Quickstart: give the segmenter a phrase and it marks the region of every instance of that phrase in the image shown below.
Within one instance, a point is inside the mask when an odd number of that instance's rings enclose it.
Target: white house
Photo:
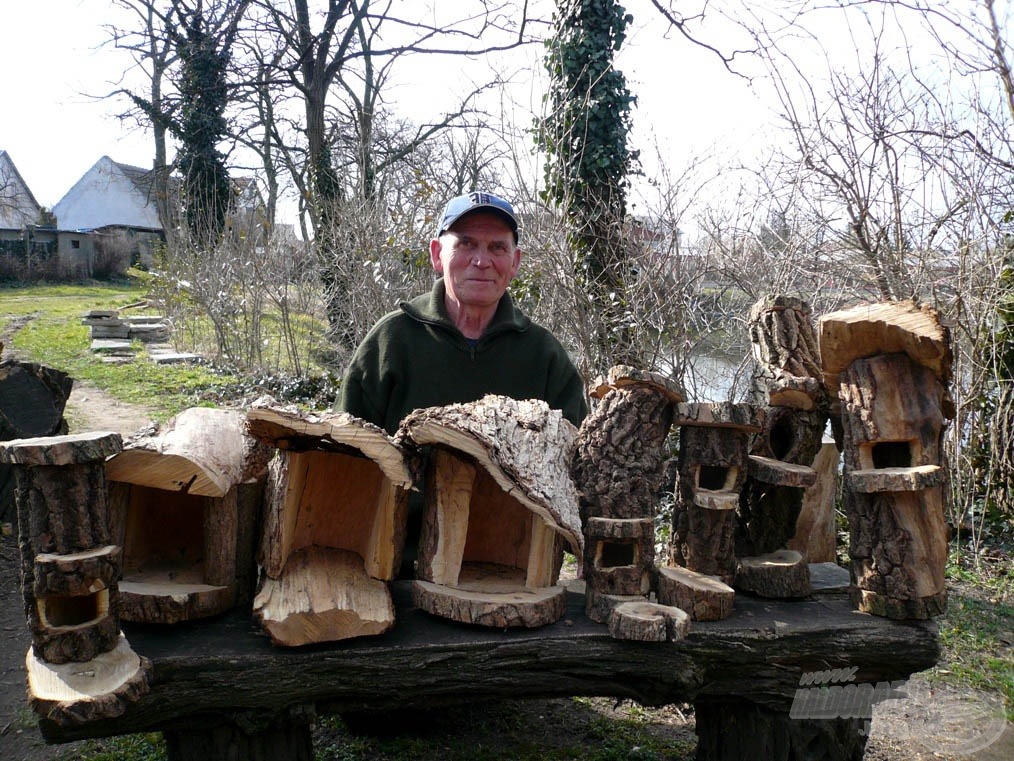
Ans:
[[[92,230],[111,227],[140,231],[159,232],[163,230],[154,193],[154,171],[116,162],[104,155],[78,180],[53,208],[60,229]]]

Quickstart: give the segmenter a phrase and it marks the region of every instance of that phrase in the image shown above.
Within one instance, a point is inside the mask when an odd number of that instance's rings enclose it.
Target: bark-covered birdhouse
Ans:
[[[860,306],[820,318],[820,343],[827,387],[835,389],[841,402],[844,460],[844,498],[849,521],[853,603],[862,611],[897,619],[922,619],[943,613],[946,606],[945,571],[947,540],[944,507],[946,474],[942,462],[942,437],[946,419],[954,416],[949,391],[952,358],[949,331],[940,323],[935,312],[907,301]]]
[[[586,582],[586,613],[590,619],[609,624],[613,636],[632,639],[671,638],[685,634],[682,611],[646,605],[654,577],[655,543],[654,523],[668,450],[666,444],[676,404],[685,400],[682,391],[671,380],[657,374],[622,365],[611,368],[607,376],[594,382],[590,395],[599,402],[580,428],[571,470],[579,496],[585,535],[584,577]]]
[[[804,491],[816,482],[816,473],[811,467],[821,447],[830,407],[830,398],[824,386],[816,335],[811,322],[809,305],[796,297],[769,296],[754,303],[749,316],[749,328],[755,363],[752,381],[751,402],[764,410],[760,431],[751,437],[749,476],[741,499],[737,537],[737,555],[741,557],[761,555],[782,550],[794,535],[804,501]]]
[[[382,429],[345,413],[306,417],[279,409],[257,408],[248,411],[248,427],[250,434],[280,450],[270,465],[264,500],[264,520],[258,560],[263,568],[262,583],[253,605],[254,613],[276,645],[293,646],[379,634],[394,625],[394,607],[387,584],[397,574],[405,541],[407,497],[413,478],[403,451]]]
[[[267,461],[273,451],[245,434],[245,414],[235,410],[193,408],[131,440],[123,451],[108,461],[106,471],[110,489],[112,534],[123,549],[123,578],[120,586],[122,619],[131,621],[168,624],[215,615],[251,599],[256,574],[254,560],[257,520]]]
[[[16,440],[0,445],[0,463],[11,465],[15,474],[24,598],[33,643],[26,659],[29,702],[37,712],[61,725],[84,719],[110,718],[123,712],[124,705],[147,693],[151,663],[135,654],[119,630],[118,610],[121,548],[110,541],[107,494],[104,467],[106,458],[120,451],[122,444],[119,433],[95,433]]]
[[[577,429],[558,412],[539,400],[520,401],[492,395],[475,402],[416,410],[404,419],[397,438],[429,451],[423,517],[413,598],[417,606],[433,614],[461,622],[500,627],[536,627],[558,620],[564,613],[566,588],[557,584],[565,544],[580,558],[583,544],[577,497],[568,469]]]
[[[681,404],[677,406],[674,424],[680,427],[677,487],[673,521],[674,557],[678,564],[699,573],[718,577],[727,584],[732,582],[736,570],[735,539],[737,508],[749,469],[748,436],[761,430],[758,408],[751,405],[725,402]]]

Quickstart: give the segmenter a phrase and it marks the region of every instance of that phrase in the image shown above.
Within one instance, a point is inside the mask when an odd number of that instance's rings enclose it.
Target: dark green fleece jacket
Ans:
[[[335,408],[374,423],[393,434],[404,417],[414,409],[476,400],[487,394],[498,394],[518,399],[542,399],[578,426],[587,412],[583,381],[562,346],[550,332],[530,320],[522,311],[514,306],[509,293],[502,297],[494,317],[481,338],[471,344],[454,325],[446,312],[444,282],[439,278],[429,293],[399,304],[400,308],[380,319],[358,347],[345,374]]]

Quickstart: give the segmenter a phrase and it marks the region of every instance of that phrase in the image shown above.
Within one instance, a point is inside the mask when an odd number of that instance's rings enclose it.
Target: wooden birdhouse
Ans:
[[[565,587],[557,585],[564,543],[580,558],[583,544],[578,504],[568,468],[577,428],[541,401],[522,401],[490,395],[477,402],[416,410],[404,420],[397,439],[430,452],[424,492],[425,501],[413,598],[417,606],[433,614],[461,622],[497,627],[536,627],[558,620],[565,610]]]
[[[262,584],[253,604],[254,614],[276,645],[292,646],[379,634],[394,625],[394,609],[387,583],[396,577],[405,540],[407,496],[414,480],[403,451],[381,428],[344,413],[315,417],[269,408],[252,409],[248,413],[249,434],[280,450],[271,464],[265,492],[263,534],[258,558],[263,570]]]
[[[760,431],[751,436],[749,476],[741,499],[737,537],[737,555],[741,558],[782,551],[795,534],[804,502],[804,491],[816,482],[817,473],[811,467],[821,447],[830,407],[830,398],[824,386],[815,331],[811,322],[809,305],[796,297],[770,296],[757,301],[750,310],[749,327],[755,362],[752,383],[751,402],[763,409]],[[828,500],[826,510],[834,509]]]
[[[120,451],[122,443],[118,433],[99,432],[74,435],[15,440],[0,445],[0,462],[13,466],[16,484],[24,598],[33,642],[26,659],[29,701],[35,711],[61,725],[87,718],[109,718],[122,712],[124,702],[131,702],[147,692],[151,663],[135,654],[120,631],[118,618],[121,548],[110,541],[104,464],[107,457]]]
[[[126,448],[107,462],[106,475],[109,480],[112,534],[123,549],[123,577],[120,585],[122,618],[129,621],[168,624],[215,615],[251,599],[255,578],[254,556],[256,525],[267,462],[272,451],[245,434],[245,414],[236,410],[192,408],[130,442]]]
[[[898,619],[922,619],[943,613],[946,607],[945,568],[947,553],[947,535],[944,512],[946,472],[942,464],[942,438],[945,422],[955,414],[949,393],[952,360],[949,331],[940,323],[935,312],[906,301],[860,306],[820,318],[820,343],[826,382],[840,398],[844,453],[844,497],[849,522],[853,604],[861,611]]]
[[[761,430],[758,409],[750,405],[726,403],[682,403],[676,406],[673,424],[680,428],[673,524],[672,554],[677,566],[657,569],[656,592],[660,602],[680,607],[696,620],[717,620],[731,614],[734,595],[731,585],[736,573],[735,537],[738,506],[749,468],[748,436]]]
[[[674,405],[685,400],[682,391],[670,380],[657,374],[622,365],[611,368],[607,376],[593,384],[591,396],[600,402],[580,427],[571,471],[579,496],[585,535],[584,577],[586,584],[586,616],[609,625],[614,637],[643,640],[680,638],[685,634],[688,621],[682,611],[647,602],[654,578],[655,542],[654,522],[667,454],[666,440],[671,426]]]

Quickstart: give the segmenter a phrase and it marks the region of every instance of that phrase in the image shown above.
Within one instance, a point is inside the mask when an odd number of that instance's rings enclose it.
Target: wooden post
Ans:
[[[826,381],[835,384],[841,403],[844,455],[844,502],[849,519],[853,602],[859,610],[892,618],[927,618],[945,612],[946,598],[944,573],[947,551],[944,499],[945,472],[942,466],[942,437],[946,418],[954,416],[948,389],[951,369],[950,335],[933,311],[907,302],[863,306],[825,316],[821,321],[821,348],[825,361]]]
[[[868,733],[867,721],[861,718],[813,720],[791,718],[788,712],[780,712],[747,700],[731,698],[726,700],[712,699],[695,701],[696,733],[698,737],[697,758],[706,761],[752,761],[759,759],[774,761],[810,761],[815,758],[830,761],[862,761]]]
[[[411,447],[432,448],[426,481],[416,580],[412,588],[413,603],[431,614],[466,623],[500,627],[538,627],[560,619],[565,609],[566,589],[557,583],[564,541],[579,555],[583,542],[577,496],[567,470],[577,430],[560,413],[539,400],[522,401],[491,395],[475,402],[416,410],[404,420],[396,438]]]
[[[135,655],[121,634],[117,615],[120,548],[110,543],[104,467],[105,458],[121,450],[120,434],[101,432],[78,435],[23,439],[0,444],[0,461],[15,467],[24,599],[33,643],[26,660],[30,704],[39,713],[61,725],[85,719],[114,717],[148,690],[150,662]]]

